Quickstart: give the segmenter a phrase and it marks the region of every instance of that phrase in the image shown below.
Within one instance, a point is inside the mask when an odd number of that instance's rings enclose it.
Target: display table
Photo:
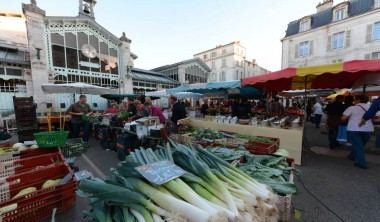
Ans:
[[[191,118],[190,123],[192,127],[197,128],[210,128],[214,130],[220,130],[242,134],[242,135],[261,136],[279,138],[280,140],[280,147],[285,149],[289,151],[290,157],[295,160],[295,164],[301,165],[302,144],[303,132],[303,128],[285,129],[277,128],[273,127],[257,126],[248,125],[232,124],[219,123],[210,121],[203,119]]]

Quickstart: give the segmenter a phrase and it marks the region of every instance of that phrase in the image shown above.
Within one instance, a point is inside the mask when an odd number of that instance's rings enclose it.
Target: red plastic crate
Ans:
[[[256,136],[259,138],[264,138],[268,139],[272,141],[279,147],[280,145],[280,139],[278,138],[266,137],[260,136]]]
[[[245,147],[250,153],[260,155],[273,154],[278,148],[279,147],[275,144],[269,144],[260,142],[250,141]]]
[[[10,180],[18,183],[7,183],[0,186],[0,197],[3,202],[0,203],[0,207],[9,206],[13,204],[17,204],[17,207],[10,211],[2,214],[1,222],[29,222],[40,221],[51,216],[53,208],[57,208],[57,213],[58,213],[75,205],[76,195],[75,197],[76,183],[75,178],[72,178],[68,183],[51,187],[45,189],[41,189],[42,184],[47,180],[52,179],[52,180],[65,177],[70,171],[69,165],[61,164],[60,165],[47,167],[37,170],[31,171],[10,177]],[[28,187],[36,187],[38,191],[13,199],[9,199],[14,196],[21,190]]]
[[[36,169],[46,166],[62,163],[64,162],[64,158],[61,153],[57,152],[57,153],[46,154],[28,158],[12,161],[0,163],[0,178],[1,178],[17,174]]]
[[[62,164],[49,166],[40,168],[35,170],[25,172],[15,175],[0,179],[0,203],[8,200],[12,198],[16,195],[22,190],[29,187],[35,187],[38,189],[42,188],[43,183],[49,180],[61,179],[67,175],[70,171],[70,167],[67,164],[63,163]]]
[[[59,152],[58,148],[44,149],[38,148],[40,149],[32,149],[14,152],[5,153],[2,155],[0,155],[0,163],[5,162],[13,161],[21,159],[23,159],[40,155]]]

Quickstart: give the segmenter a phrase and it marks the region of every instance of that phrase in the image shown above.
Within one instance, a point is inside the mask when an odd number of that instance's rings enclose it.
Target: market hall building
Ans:
[[[100,25],[95,20],[94,14],[95,0],[79,0],[79,15],[74,17],[62,16],[47,16],[45,11],[39,8],[35,0],[31,0],[31,4],[22,4],[22,13],[4,11],[0,12],[0,82],[1,90],[0,100],[1,108],[0,112],[6,115],[13,112],[12,96],[33,96],[37,107],[37,112],[46,112],[48,105],[60,106],[65,110],[73,101],[73,94],[44,94],[41,87],[42,84],[54,84],[80,82],[105,87],[118,89],[118,93],[127,94],[133,93],[133,88],[142,94],[146,91],[160,90],[162,86],[170,88],[178,86],[179,83],[159,74],[144,70],[133,70],[133,61],[138,57],[130,51],[131,40],[126,37],[124,33],[119,38]],[[97,95],[88,95],[88,103],[96,109],[103,110],[107,108],[107,101]]]

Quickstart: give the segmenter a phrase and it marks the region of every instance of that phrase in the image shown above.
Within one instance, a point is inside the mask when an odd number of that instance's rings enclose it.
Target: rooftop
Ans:
[[[154,81],[154,82],[167,84],[180,85],[180,83],[179,82],[165,76],[158,72],[151,71],[133,67],[131,72],[132,78],[133,80],[137,80]]]
[[[348,3],[348,18],[349,18],[363,14],[378,9],[373,9],[374,1],[375,0],[349,0]],[[310,28],[311,30],[331,24],[333,21],[333,8],[329,8],[315,14],[309,15],[311,19],[311,24]],[[300,25],[302,18],[295,21],[293,21],[288,24],[288,28],[287,28],[285,37],[287,37],[295,35],[299,33]],[[308,16],[303,17],[304,18]]]
[[[152,71],[161,71],[165,70],[182,65],[187,64],[193,63],[195,62],[201,65],[206,71],[210,72],[211,70],[207,65],[207,64],[200,59],[198,58],[194,58],[186,60],[176,63],[159,67],[152,69]]]
[[[198,53],[193,55],[194,56],[196,56],[202,54],[206,52],[213,51],[216,49],[227,46],[235,44],[240,45],[240,46],[245,49],[245,47],[241,45],[240,44],[240,41],[236,41],[223,45],[218,45],[214,48]]]

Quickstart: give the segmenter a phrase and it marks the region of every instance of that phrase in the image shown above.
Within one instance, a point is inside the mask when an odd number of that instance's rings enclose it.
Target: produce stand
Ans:
[[[230,124],[208,121],[201,119],[191,118],[190,123],[191,126],[198,129],[203,128],[210,128],[216,130],[221,130],[238,133],[244,135],[258,136],[271,137],[279,138],[281,142],[280,147],[285,149],[289,151],[290,155],[294,160],[296,165],[301,165],[302,142],[303,134],[303,128],[298,128],[284,129],[272,127],[260,126],[259,125],[255,126],[250,125]]]

